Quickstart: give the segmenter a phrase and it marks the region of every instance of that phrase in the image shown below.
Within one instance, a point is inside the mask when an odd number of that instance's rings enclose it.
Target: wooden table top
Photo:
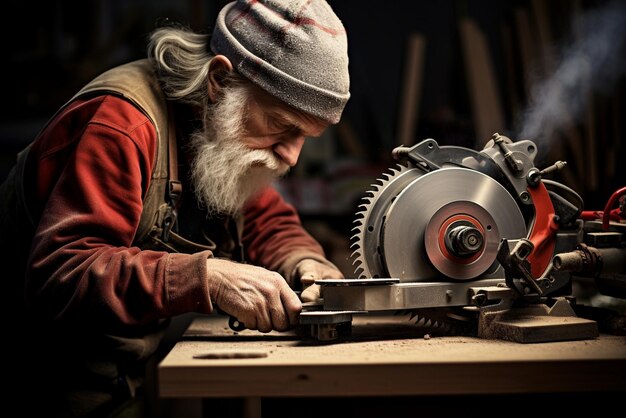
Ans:
[[[297,336],[294,332],[265,334],[248,330],[236,333],[229,329],[226,316],[199,317],[193,321],[181,339],[159,365],[159,389],[161,397],[341,396],[475,394],[572,392],[589,391],[626,390],[626,337],[603,335],[593,340],[524,344],[462,336],[424,337],[424,331],[405,317],[388,316],[380,317],[366,315],[354,317],[352,336],[333,342],[322,342]]]

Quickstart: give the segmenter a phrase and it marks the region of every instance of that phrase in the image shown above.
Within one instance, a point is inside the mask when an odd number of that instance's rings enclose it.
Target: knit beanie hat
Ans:
[[[339,122],[344,106],[350,97],[346,32],[341,22],[325,0],[239,0],[228,4],[220,11],[212,37],[211,46],[213,53],[226,56],[240,74],[275,97],[293,107],[332,123]]]

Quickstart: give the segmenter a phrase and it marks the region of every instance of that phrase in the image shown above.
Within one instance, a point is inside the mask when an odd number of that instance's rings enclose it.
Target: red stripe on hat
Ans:
[[[246,2],[246,7],[242,8],[242,9],[239,14],[232,19],[231,24],[233,24],[238,20],[243,17],[249,14],[250,11],[252,6],[253,5],[259,1],[257,0],[250,0],[247,4]],[[240,3],[236,3],[234,7],[238,7]]]
[[[292,27],[308,25],[316,27],[321,30],[329,34],[334,36],[341,35],[345,35],[346,33],[345,29],[336,29],[325,26],[320,24],[312,18],[296,17],[294,21],[282,28],[282,31],[285,32],[289,31]],[[264,7],[271,12],[281,17],[285,20],[289,20],[287,14],[271,8],[261,2],[259,5]],[[311,4],[313,0],[308,0],[301,8],[296,14],[300,14]],[[258,0],[254,0],[250,2],[250,6],[254,3],[258,2]],[[249,7],[247,11],[249,11],[250,7]]]
[[[313,26],[333,36],[342,35],[346,34],[346,31],[342,29],[335,29],[324,26],[319,23],[313,19],[309,18],[300,17],[296,18],[294,22],[290,24],[285,26],[282,30],[286,32],[287,31],[294,27],[308,25]]]

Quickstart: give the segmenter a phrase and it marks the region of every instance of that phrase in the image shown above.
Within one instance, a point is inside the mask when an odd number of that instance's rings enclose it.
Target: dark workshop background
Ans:
[[[434,1],[335,1],[328,1],[343,22],[348,32],[352,97],[347,106],[341,123],[330,129],[324,139],[308,141],[298,166],[279,186],[286,197],[297,206],[307,227],[323,244],[332,259],[350,276],[353,272],[348,259],[351,223],[360,198],[382,172],[393,165],[391,150],[399,144],[410,145],[431,137],[443,145],[458,145],[480,149],[495,131],[517,139],[533,139],[539,146],[540,154],[536,163],[542,168],[559,159],[568,161],[568,169],[555,177],[582,194],[588,209],[601,210],[613,191],[625,184],[624,170],[618,168],[624,160],[624,112],[626,108],[624,2],[555,0],[548,2],[537,0],[503,2],[499,0]],[[2,91],[4,105],[0,117],[0,180],[5,179],[18,151],[31,141],[49,117],[85,83],[109,67],[145,56],[147,35],[161,18],[175,19],[198,31],[209,32],[223,1],[179,0],[52,0],[45,2],[22,1],[7,10],[2,27],[4,73]]]

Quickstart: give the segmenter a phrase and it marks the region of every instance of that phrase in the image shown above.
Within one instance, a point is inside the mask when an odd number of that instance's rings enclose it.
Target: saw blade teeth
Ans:
[[[419,327],[427,329],[432,333],[436,333],[439,335],[444,335],[457,334],[470,335],[475,332],[476,317],[467,317],[448,308],[424,308],[410,311],[411,319],[416,318],[415,323]]]
[[[350,248],[354,247],[355,245],[359,245],[360,248],[361,244],[357,238],[356,235],[354,236],[352,236],[349,242],[350,242]]]
[[[357,204],[357,211],[353,224],[351,242],[350,248],[354,250],[350,257],[355,267],[355,275],[364,278],[373,277],[373,268],[378,269],[372,264],[372,257],[376,257],[376,250],[371,248],[377,248],[377,244],[373,247],[367,243],[378,236],[378,231],[374,231],[378,227],[382,227],[382,223],[372,222],[371,213],[377,209],[379,204],[385,202],[379,202],[381,195],[387,187],[391,186],[398,175],[410,169],[407,162],[406,165],[401,164],[397,164],[381,173],[380,178],[375,179]]]
[[[352,251],[349,258],[354,260],[352,264],[357,261],[362,259],[360,244],[358,242],[350,246],[350,248]],[[354,247],[358,246],[358,248]]]
[[[351,255],[354,259],[352,263],[352,265],[359,267],[360,266],[363,264],[363,260],[359,252],[359,250],[355,250]]]
[[[360,256],[361,255],[354,256],[354,253],[352,253],[351,257],[355,257],[354,258],[351,264],[353,266],[356,268],[361,268],[363,264],[362,259]]]

